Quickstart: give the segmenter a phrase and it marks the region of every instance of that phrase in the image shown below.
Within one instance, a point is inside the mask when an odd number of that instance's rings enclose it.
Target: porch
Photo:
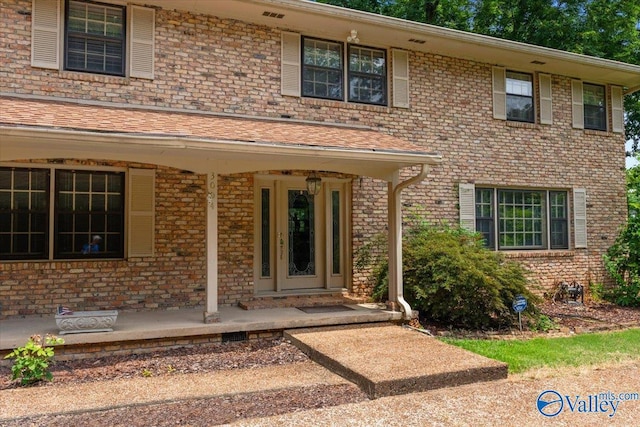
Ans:
[[[263,338],[281,336],[283,330],[288,329],[396,321],[401,319],[403,313],[390,311],[376,304],[364,304],[317,307],[306,311],[293,307],[246,310],[239,307],[219,307],[220,321],[215,323],[202,324],[202,308],[146,312],[120,312],[112,332],[85,333],[64,335],[65,344],[56,350],[56,359],[94,357],[115,354],[150,352],[173,347],[193,345],[224,340]],[[32,334],[58,334],[55,320],[53,314],[48,317],[33,316],[0,320],[0,357],[16,347],[23,345]]]

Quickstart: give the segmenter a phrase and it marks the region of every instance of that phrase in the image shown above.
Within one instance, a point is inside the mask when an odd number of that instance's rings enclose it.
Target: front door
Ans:
[[[322,256],[321,243],[324,239],[321,223],[323,199],[322,195],[314,196],[309,194],[303,183],[282,183],[280,195],[281,208],[278,217],[278,230],[279,242],[278,275],[281,279],[280,286],[282,290],[323,288],[325,284],[323,279],[324,271],[324,257]]]
[[[319,194],[314,196],[307,191],[305,177],[277,176],[256,177],[255,256],[254,268],[256,289],[256,293],[290,292],[341,288],[346,285],[345,275],[347,246],[346,180],[331,179],[323,178],[322,188]]]

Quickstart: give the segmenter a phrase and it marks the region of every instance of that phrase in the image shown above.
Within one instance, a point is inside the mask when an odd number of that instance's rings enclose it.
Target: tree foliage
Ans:
[[[456,29],[588,55],[640,65],[640,2],[636,0],[316,0],[320,2]],[[632,141],[632,149],[629,155],[640,150],[640,91],[625,97],[625,128],[627,138]]]

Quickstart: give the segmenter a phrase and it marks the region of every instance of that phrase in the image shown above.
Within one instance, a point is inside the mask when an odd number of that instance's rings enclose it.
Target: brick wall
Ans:
[[[411,110],[280,96],[280,30],[178,11],[158,10],[156,14],[156,76],[153,81],[30,68],[31,0],[0,0],[0,91],[14,93],[275,117],[286,115],[296,119],[368,125],[383,132],[421,144],[426,150],[443,153],[444,163],[432,169],[424,182],[403,192],[403,206],[424,212],[429,220],[458,223],[458,183],[474,181],[475,185],[567,189],[578,187],[587,189],[588,239],[589,248],[556,252],[532,252],[509,255],[529,267],[540,290],[559,280],[606,281],[601,258],[626,216],[624,181],[624,139],[621,135],[571,129],[571,79],[553,75],[554,126],[519,124],[492,119],[491,65],[417,52],[410,52]],[[51,309],[59,300],[50,293],[52,284],[63,278],[73,284],[78,279],[110,283],[108,292],[114,293],[111,304],[135,310],[199,305],[204,297],[204,250],[202,238],[205,206],[204,178],[159,168],[157,214],[165,221],[157,224],[157,260],[52,263],[1,263],[0,272],[7,277],[0,285],[4,313],[11,306],[10,314],[39,313]],[[234,304],[253,293],[253,201],[252,174],[219,178],[220,304]],[[387,207],[386,183],[358,176],[353,180],[353,248],[355,252],[386,228]],[[101,301],[78,287],[62,292],[88,308],[101,308]],[[354,271],[353,291],[361,295],[370,291],[370,268]],[[28,291],[21,288],[25,283],[32,287]]]
[[[63,165],[56,161],[55,167],[76,165],[151,168],[156,168],[155,256],[140,258],[131,257],[125,260],[93,260],[0,262],[0,296],[2,317],[21,315],[52,315],[58,305],[66,305],[75,310],[89,310],[110,309],[135,310],[173,309],[203,306],[206,285],[205,235],[205,177],[172,169],[147,165],[86,160],[80,161],[66,160]],[[47,162],[32,162],[42,165]]]

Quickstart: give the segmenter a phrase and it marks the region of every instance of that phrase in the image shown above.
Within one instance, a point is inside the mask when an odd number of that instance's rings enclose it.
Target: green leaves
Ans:
[[[49,369],[50,360],[54,357],[54,350],[51,346],[64,343],[63,339],[50,335],[43,337],[39,335],[33,335],[23,347],[19,347],[15,349],[4,358],[7,359],[15,359],[12,369],[12,380],[20,379],[21,385],[30,385],[43,380],[49,381],[54,377]]]

